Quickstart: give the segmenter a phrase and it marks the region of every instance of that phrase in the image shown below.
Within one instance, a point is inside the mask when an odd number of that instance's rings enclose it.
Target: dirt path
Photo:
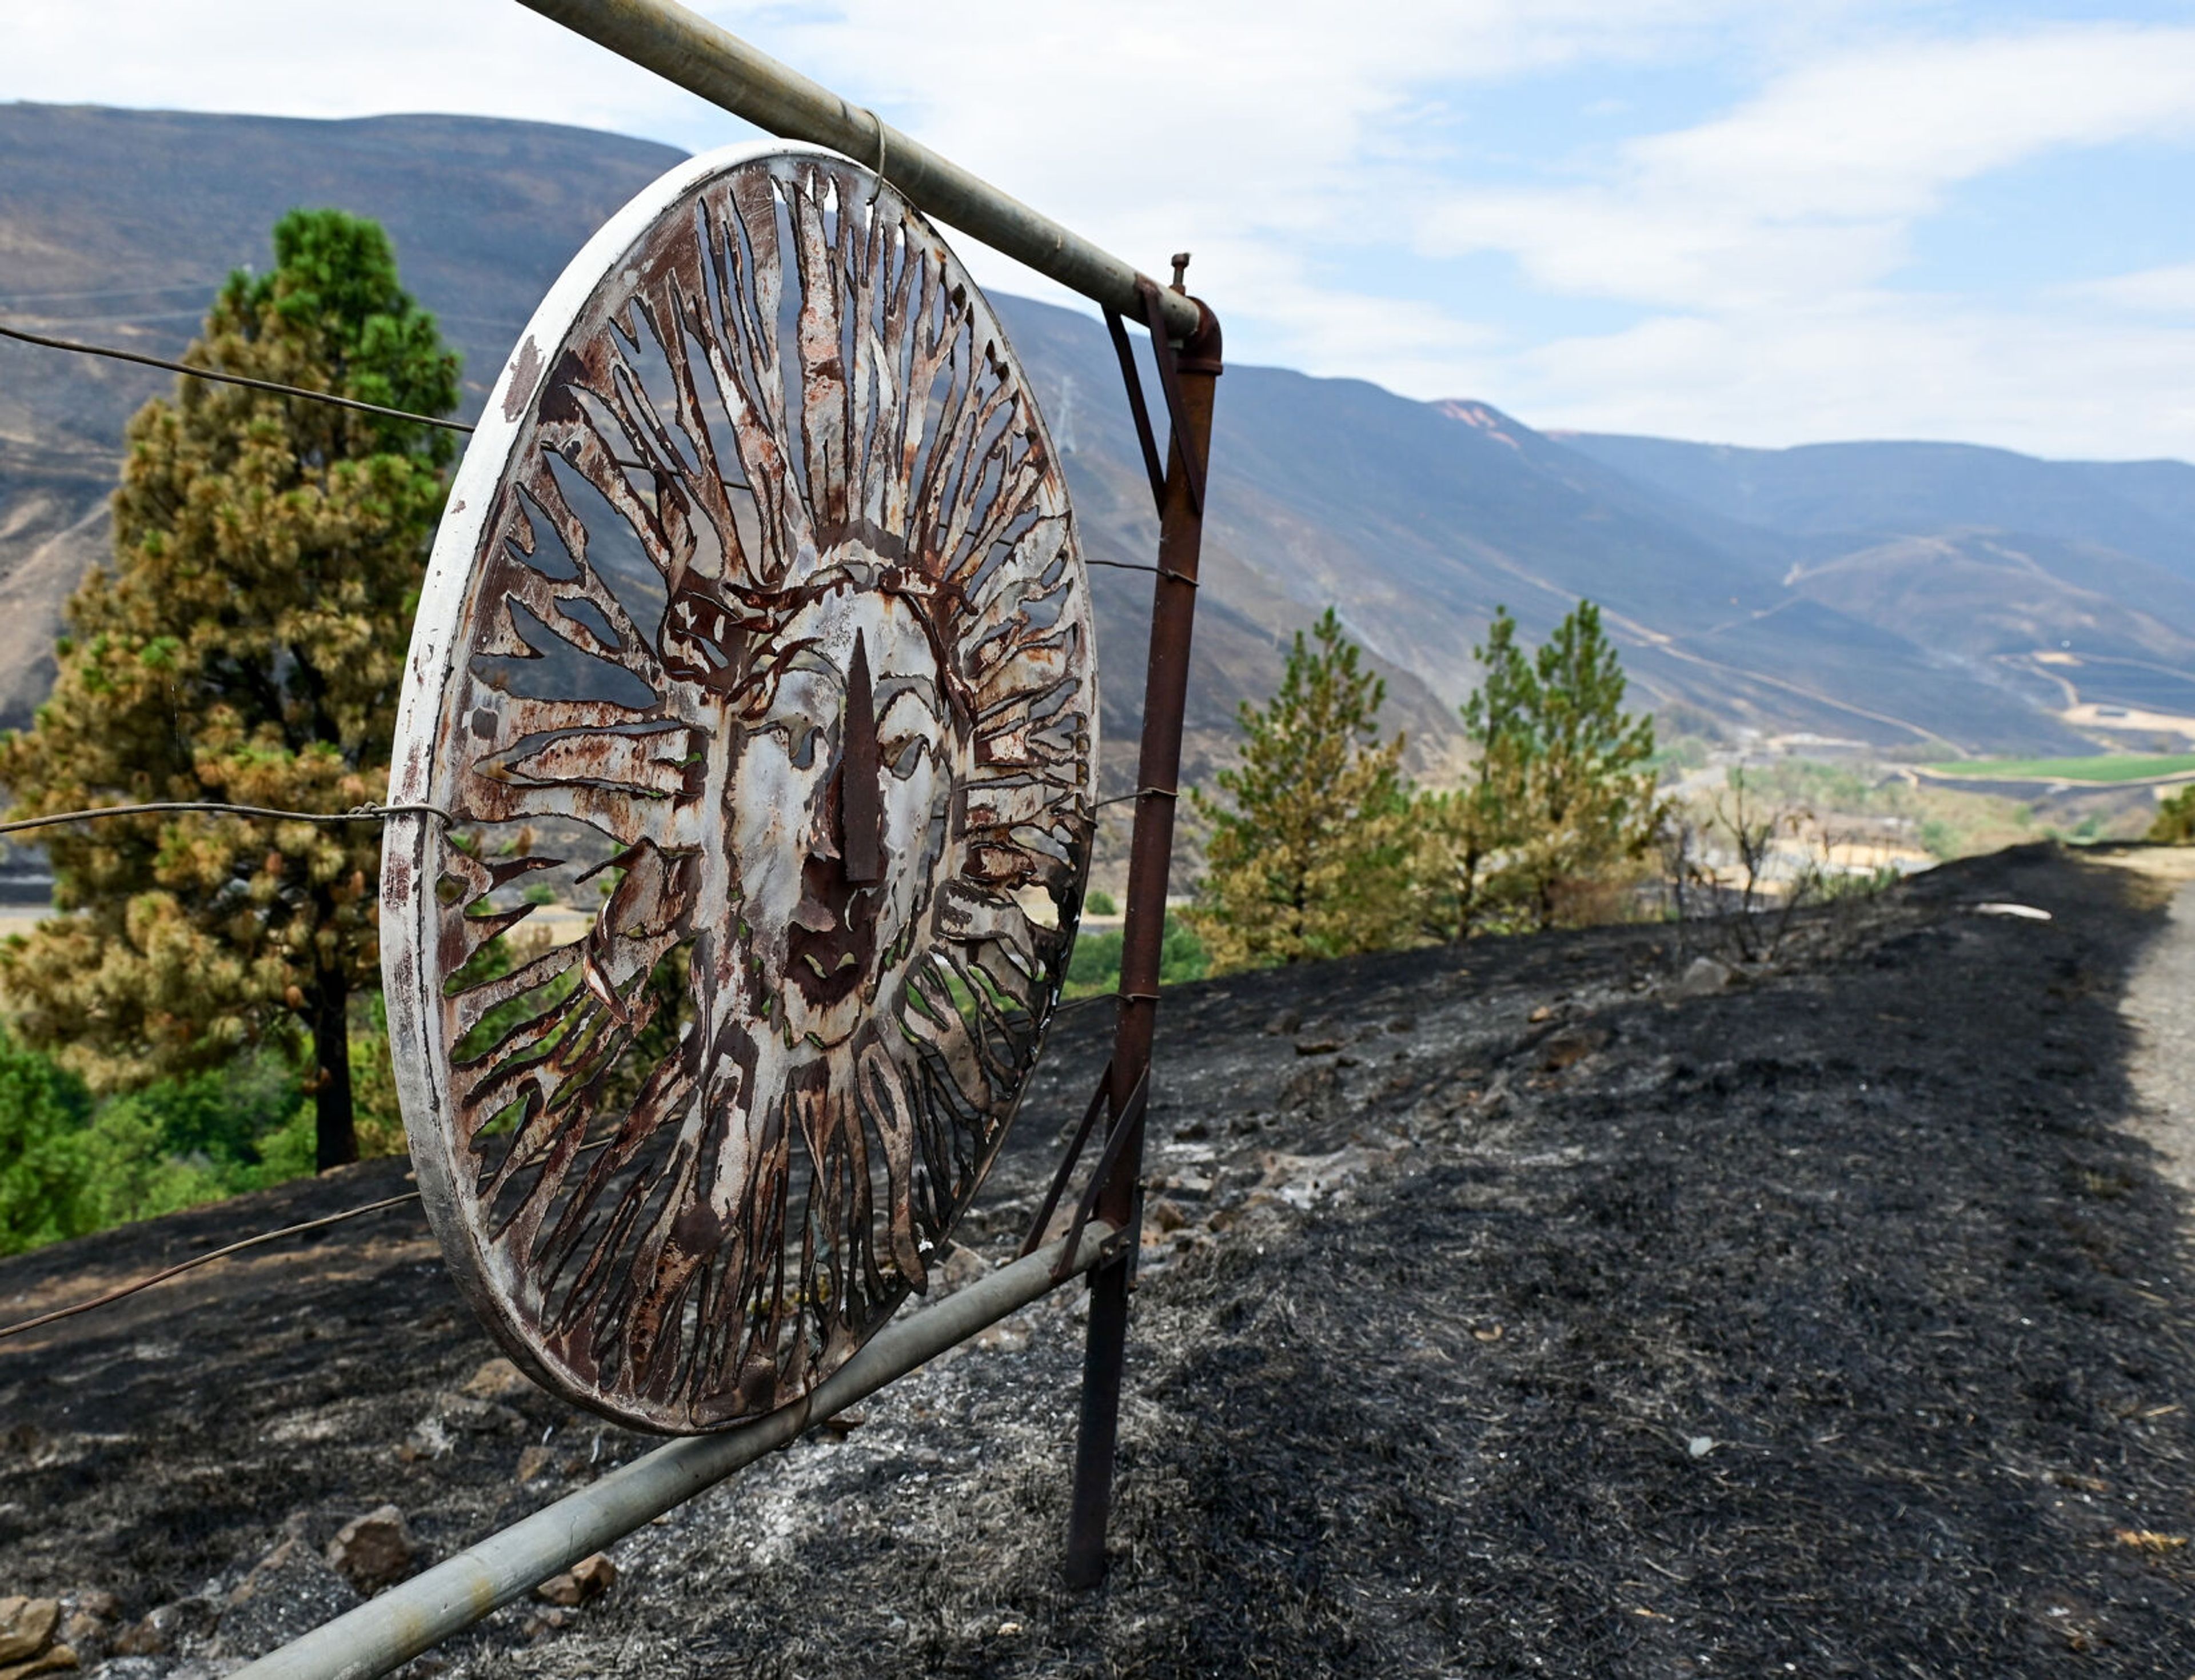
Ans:
[[[2144,953],[2131,975],[2121,1010],[2136,1032],[2136,1049],[2129,1070],[2141,1107],[2129,1127],[2160,1151],[2163,1175],[2184,1189],[2195,1191],[2195,848],[2170,851],[2129,851],[2110,860],[2165,883],[2172,893],[2166,926]]]

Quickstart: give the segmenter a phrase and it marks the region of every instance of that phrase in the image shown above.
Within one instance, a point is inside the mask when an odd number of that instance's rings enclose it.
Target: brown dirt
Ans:
[[[1169,1204],[1137,1299],[1111,1580],[1095,1596],[1067,1595],[1056,1574],[1079,1354],[1079,1289],[1064,1292],[887,1391],[843,1441],[814,1437],[614,1547],[615,1586],[556,1625],[516,1605],[417,1667],[463,1675],[1524,1675],[2186,1676],[2195,1665],[2195,1362],[2182,1202],[2146,1143],[2124,992],[2169,923],[2159,883],[2039,847],[1944,867],[1879,900],[1805,922],[1779,958],[1705,996],[1674,998],[1669,981],[1712,933],[1610,929],[1230,979],[1169,994],[1155,1119],[1154,1200]],[[391,1502],[431,1559],[645,1447],[529,1390],[490,1403],[456,1395],[491,1350],[447,1286],[415,1212],[380,1216],[0,1349],[0,1581],[9,1591],[119,1594],[125,1620],[185,1600],[169,1621],[194,1630],[286,1533],[322,1545],[348,1518]],[[387,1194],[403,1170],[389,1163],[0,1263],[0,1313],[10,1317],[233,1234]],[[1102,1054],[1102,1010],[1070,1015],[968,1240],[988,1254],[1008,1246]],[[284,1631],[267,1594],[114,1677],[199,1674]],[[2048,909],[2049,923],[1974,912],[1990,900]]]

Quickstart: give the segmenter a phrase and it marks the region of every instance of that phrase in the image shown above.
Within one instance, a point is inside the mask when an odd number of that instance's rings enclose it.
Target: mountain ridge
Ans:
[[[1421,769],[1452,763],[1460,743],[1454,709],[1474,683],[1473,646],[1503,604],[1537,637],[1581,596],[1599,601],[1622,647],[1636,699],[1685,728],[1855,738],[1888,752],[2082,751],[2108,738],[2067,722],[2068,677],[2033,660],[2060,642],[2124,667],[2158,666],[2195,701],[2195,559],[2173,545],[2176,509],[2195,510],[2195,469],[2177,463],[2047,463],[2023,480],[2027,457],[1947,445],[1966,502],[1934,489],[1905,445],[1820,446],[1795,469],[1776,452],[1535,430],[1484,401],[1419,402],[1363,381],[1236,365],[1220,383],[1190,715],[1190,774],[1201,777],[1231,751],[1236,706],[1270,692],[1289,636],[1333,603],[1389,677],[1391,718],[1414,737]],[[29,329],[170,355],[182,348],[222,273],[265,258],[268,227],[292,204],[333,202],[389,227],[408,285],[465,356],[465,411],[475,411],[527,317],[572,251],[632,193],[680,156],[673,149],[585,129],[440,115],[321,121],[0,104],[0,311]],[[60,601],[105,548],[104,503],[127,414],[170,382],[151,371],[10,345],[0,348],[0,725],[22,722],[49,683]],[[1093,558],[1148,561],[1156,532],[1141,463],[1103,328],[1080,313],[1003,296],[994,299],[1061,441],[1085,544]],[[1103,669],[1139,668],[1149,588],[1132,574],[1102,568],[1092,577]],[[1108,761],[1132,751],[1140,682],[1107,684]],[[1870,475],[1872,524],[1829,530],[1837,471]],[[2005,519],[1946,521],[1978,510],[2047,515],[2031,532]]]

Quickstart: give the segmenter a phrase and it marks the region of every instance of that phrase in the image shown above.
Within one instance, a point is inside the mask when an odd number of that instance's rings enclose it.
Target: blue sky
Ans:
[[[1372,378],[1414,396],[1482,398],[1540,427],[1617,429],[1762,445],[1881,435],[1969,440],[2070,457],[2195,456],[2195,3],[2089,7],[1683,0],[842,0],[836,6],[712,3],[710,15],[1155,273],[1177,247],[1197,252],[1191,279],[1224,312],[1234,357]],[[504,0],[390,0],[370,8],[297,8],[289,0],[14,0],[0,96],[333,116],[440,109],[580,123],[702,148],[750,131]],[[986,285],[1057,296],[1034,277],[963,245]]]

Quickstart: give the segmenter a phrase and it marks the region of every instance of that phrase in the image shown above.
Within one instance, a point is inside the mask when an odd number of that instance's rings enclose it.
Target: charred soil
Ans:
[[[1065,1290],[887,1390],[852,1427],[820,1432],[614,1547],[615,1583],[583,1605],[514,1604],[412,1670],[478,1676],[1445,1674],[2182,1677],[2195,1668],[2195,1363],[2185,1207],[2139,1127],[2123,992],[2168,918],[2156,883],[2043,848],[1956,865],[1798,924],[1775,962],[1684,973],[1713,930],[1603,929],[1242,976],[1168,993],[1155,1090],[1148,1234],[1133,1321],[1110,1579],[1084,1597],[1058,1585],[1083,1295]],[[322,1551],[352,1518],[394,1505],[423,1563],[648,1447],[500,1373],[410,1207],[226,1265],[0,1348],[0,1589],[101,1608],[78,1624],[86,1666],[119,1677],[213,1674],[356,1598]],[[0,1264],[0,1316],[14,1319],[240,1234],[401,1190],[403,1165],[384,1162]],[[1102,1008],[1063,1019],[1008,1152],[967,1224],[959,1275],[1009,1254],[1103,1057]],[[2010,900],[2052,918],[1977,912]]]

